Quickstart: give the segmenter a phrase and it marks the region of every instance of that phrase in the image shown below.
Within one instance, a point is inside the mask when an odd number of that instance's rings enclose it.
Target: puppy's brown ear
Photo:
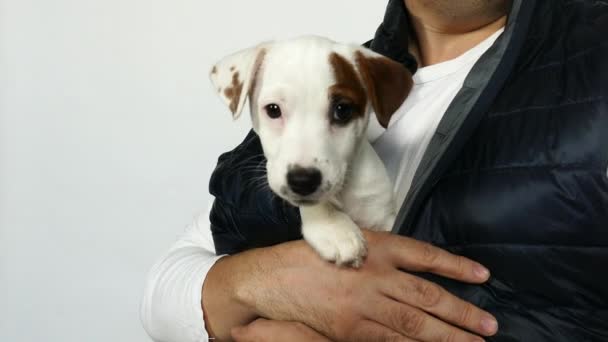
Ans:
[[[240,51],[224,58],[214,65],[210,72],[210,78],[212,83],[222,99],[229,108],[235,120],[239,117],[243,109],[245,102],[254,83],[254,80],[259,69],[262,64],[266,50],[270,47],[270,43],[264,43],[255,47]]]
[[[401,64],[368,49],[362,48],[355,52],[355,60],[366,88],[375,113],[381,125],[386,128],[392,115],[401,105],[408,95],[413,85],[412,75],[408,69]]]

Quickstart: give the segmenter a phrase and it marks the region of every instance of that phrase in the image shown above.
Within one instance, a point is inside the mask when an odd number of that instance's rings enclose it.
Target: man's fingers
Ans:
[[[370,320],[362,320],[355,328],[352,332],[352,334],[348,341],[357,342],[417,342],[417,340],[412,339],[401,334],[383,325]]]
[[[408,305],[400,303],[388,298],[386,298],[373,307],[370,311],[374,317],[370,318],[405,336],[420,341],[442,341],[465,342],[484,342],[481,338],[463,330],[448,324],[434,317],[423,311]]]
[[[418,308],[435,316],[442,320],[484,336],[490,336],[496,333],[498,325],[494,317],[490,314],[467,302],[460,299],[446,291],[438,285],[415,276],[402,272],[395,272],[394,276],[386,279],[382,285],[382,291],[386,296],[397,300],[402,303]]]
[[[237,342],[257,342],[268,341],[268,339],[265,339],[265,335],[270,336],[274,333],[276,334],[276,325],[275,321],[271,321],[263,318],[259,318],[252,322],[246,326],[238,327],[231,329],[231,337]]]
[[[396,243],[388,244],[387,248],[390,248],[394,261],[398,267],[408,271],[427,272],[432,273],[456,280],[473,283],[481,283],[487,281],[490,275],[489,271],[485,267],[478,263],[464,257],[452,254],[446,251],[423,242],[408,238],[395,236]]]
[[[243,326],[245,327],[236,327],[232,328],[230,332],[232,339],[236,342],[256,342],[256,337],[255,335],[248,326]]]
[[[304,324],[296,322],[278,321],[268,320],[260,318],[244,327],[233,328],[231,331],[231,337],[237,342],[280,342],[284,341],[299,342],[331,342],[330,340]]]

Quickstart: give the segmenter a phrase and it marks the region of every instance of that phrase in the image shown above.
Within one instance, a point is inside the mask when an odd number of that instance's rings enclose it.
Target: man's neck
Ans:
[[[405,0],[410,15],[412,32],[414,36],[410,44],[410,50],[416,57],[421,66],[427,66],[454,59],[474,47],[505,26],[507,19],[507,13],[496,13],[492,15],[472,15],[468,17],[459,17],[447,14],[429,6],[420,6],[421,0]]]

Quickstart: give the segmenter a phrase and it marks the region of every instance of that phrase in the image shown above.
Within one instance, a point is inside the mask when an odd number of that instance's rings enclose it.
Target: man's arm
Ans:
[[[204,341],[208,338],[203,317],[203,306],[207,314],[208,328],[223,340],[229,340],[231,328],[245,325],[259,317],[281,320],[302,322],[336,340],[352,340],[357,336],[364,339],[395,336],[402,338],[409,336],[424,341],[452,335],[470,340],[474,337],[463,329],[483,335],[493,334],[492,319],[488,314],[452,296],[433,284],[398,270],[426,271],[469,282],[484,282],[488,277],[476,263],[413,240],[391,234],[366,232],[371,253],[361,270],[337,267],[320,259],[304,241],[290,242],[271,247],[257,249],[221,258],[215,255],[206,215],[198,219],[150,271],[141,307],[141,317],[144,328],[152,338],[158,341],[177,342]],[[490,321],[489,329],[481,324],[484,317]]]

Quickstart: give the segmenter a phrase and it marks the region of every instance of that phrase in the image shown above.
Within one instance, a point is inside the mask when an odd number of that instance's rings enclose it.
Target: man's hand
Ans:
[[[335,341],[444,341],[482,341],[477,335],[490,336],[497,331],[497,323],[491,315],[453,296],[435,284],[403,271],[428,272],[465,282],[482,283],[488,279],[489,273],[484,267],[463,257],[454,255],[425,243],[393,234],[365,231],[369,249],[368,257],[360,269],[340,267],[324,261],[303,241],[292,242],[222,258],[209,272],[203,291],[203,306],[207,314],[207,324],[220,339],[229,339],[231,328],[244,325],[260,317],[273,320],[301,322]]]
[[[330,340],[302,323],[296,322],[272,321],[260,318],[244,327],[233,328],[231,332],[232,338],[237,342],[283,342],[287,341],[292,342],[332,342]]]

